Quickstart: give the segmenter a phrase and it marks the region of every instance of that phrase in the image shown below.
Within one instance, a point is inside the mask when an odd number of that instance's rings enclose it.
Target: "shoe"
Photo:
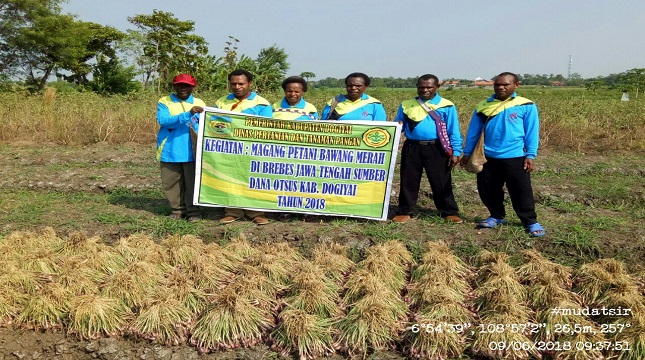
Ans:
[[[279,220],[282,221],[286,221],[290,220],[291,216],[291,214],[289,213],[283,213],[279,215]]]
[[[456,215],[449,215],[444,217],[445,220],[452,223],[457,224],[463,223],[464,221],[463,219]]]
[[[262,215],[260,215],[253,218],[253,222],[258,225],[265,225],[269,223],[270,222],[269,219]]]
[[[392,221],[398,223],[405,223],[411,219],[411,216],[409,215],[397,215],[393,217]]]
[[[477,224],[477,228],[494,228],[501,225],[506,225],[507,221],[503,219],[499,219],[492,217],[490,217],[486,219]]]
[[[538,223],[533,223],[535,224],[527,225],[526,230],[529,234],[529,236],[534,238],[538,237],[542,237],[546,235],[545,229]]]
[[[239,219],[238,217],[230,216],[226,216],[218,221],[220,222],[218,223],[222,224],[226,224],[234,222]]]
[[[169,219],[178,220],[183,218],[183,215],[175,213],[171,213],[168,217]]]
[[[202,216],[190,216],[186,218],[187,221],[192,223],[193,222],[198,222],[202,220]]]

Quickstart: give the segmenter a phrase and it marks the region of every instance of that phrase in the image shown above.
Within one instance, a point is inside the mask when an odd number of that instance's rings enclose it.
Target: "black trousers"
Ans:
[[[416,141],[406,140],[403,146],[400,173],[400,183],[399,202],[397,214],[406,215],[410,213],[416,205],[422,176],[424,168],[430,184],[436,209],[440,211],[442,217],[458,214],[459,210],[453,195],[451,169],[449,165],[449,158],[442,149],[439,140],[432,144],[424,145]]]
[[[537,217],[531,183],[530,174],[523,170],[524,157],[501,159],[488,158],[481,172],[477,174],[477,185],[479,194],[482,201],[489,211],[491,216],[498,219],[503,219],[506,215],[504,204],[504,184],[506,184],[513,208],[522,223],[525,227],[537,222]]]

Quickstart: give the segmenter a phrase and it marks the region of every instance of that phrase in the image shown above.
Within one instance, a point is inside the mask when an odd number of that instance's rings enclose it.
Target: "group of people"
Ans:
[[[417,97],[404,101],[400,104],[394,121],[400,122],[406,139],[402,147],[399,200],[394,222],[405,223],[410,219],[417,202],[421,179],[424,170],[429,181],[435,206],[445,220],[454,223],[463,223],[452,189],[452,170],[457,164],[466,165],[483,131],[484,153],[487,161],[477,176],[477,185],[481,200],[490,212],[490,216],[476,225],[481,228],[493,228],[505,224],[504,184],[508,189],[513,208],[531,237],[545,236],[545,230],[537,221],[530,176],[535,167],[539,138],[539,122],[537,108],[533,102],[517,95],[518,79],[514,73],[504,72],[495,77],[493,95],[476,106],[469,125],[464,148],[455,104],[436,93],[441,84],[437,76],[428,73],[417,79]],[[157,117],[160,127],[157,142],[157,157],[161,165],[162,187],[172,209],[171,218],[198,222],[202,217],[201,209],[192,204],[195,173],[195,134],[199,113],[204,111],[205,102],[192,96],[197,81],[190,74],[180,74],[173,79],[173,93],[159,100],[157,108]],[[351,73],[345,78],[346,92],[327,101],[320,117],[315,106],[302,97],[307,91],[307,80],[297,76],[288,77],[282,82],[285,98],[272,104],[253,91],[253,74],[241,69],[228,74],[230,94],[217,100],[213,107],[246,114],[288,120],[362,120],[387,121],[387,116],[382,102],[364,93],[370,85],[370,78],[364,73]],[[269,224],[269,220],[262,211],[227,208],[220,223],[231,223],[246,216],[259,225]]]

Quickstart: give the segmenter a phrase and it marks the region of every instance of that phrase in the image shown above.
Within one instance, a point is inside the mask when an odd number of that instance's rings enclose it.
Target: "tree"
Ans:
[[[311,81],[308,79],[312,79],[316,77],[316,75],[312,72],[302,72],[300,75],[300,77],[304,78],[307,82]]]
[[[79,69],[79,60],[87,57],[87,48],[91,35],[85,23],[76,21],[69,15],[50,14],[34,19],[33,26],[21,28],[18,32],[16,39],[19,43],[15,44],[17,57],[20,61],[20,73],[25,76],[27,85],[37,90],[43,89],[50,75],[54,74],[60,70],[69,69]]]
[[[329,77],[316,81],[316,88],[322,88],[320,87],[331,88],[344,88],[344,79],[340,79]]]
[[[580,86],[584,85],[585,81],[584,80],[580,74],[576,72],[573,72],[567,80],[567,85],[572,86]]]
[[[19,37],[21,29],[33,26],[33,21],[38,17],[56,14],[60,12],[59,4],[62,0],[2,0],[0,3],[0,73],[9,74],[14,74],[19,71],[20,57],[20,53],[16,50],[20,43]]]
[[[145,88],[152,77],[155,71],[156,65],[155,59],[149,58],[144,55],[143,46],[145,42],[145,37],[141,32],[133,30],[127,30],[127,34],[125,38],[118,42],[117,49],[130,61],[134,61],[138,74],[142,75],[141,81],[144,85]]]
[[[212,90],[226,87],[228,83],[228,74],[232,71],[238,69],[243,69],[248,71],[254,75],[254,85],[257,91],[275,90],[278,89],[284,76],[289,67],[287,60],[287,55],[284,50],[274,45],[268,48],[261,49],[260,53],[255,60],[246,55],[239,55],[237,50],[240,40],[233,36],[229,36],[224,49],[224,55],[221,57],[211,56],[204,59],[202,65],[197,69],[196,76],[200,82],[200,87],[204,89]]]
[[[80,85],[86,85],[89,81],[87,76],[91,73],[97,73],[97,68],[100,62],[113,64],[120,63],[117,57],[117,52],[116,47],[119,41],[123,40],[126,36],[126,34],[112,27],[89,22],[78,22],[78,27],[83,29],[83,33],[88,37],[85,40],[85,52],[65,69],[71,71],[71,75],[59,74],[56,75],[70,82]],[[132,76],[128,81],[132,79],[136,74],[132,72]],[[103,71],[98,71],[99,74]]]
[[[125,35],[113,28],[76,20],[74,16],[60,14],[59,0],[2,0],[0,6],[0,71],[15,77],[21,77],[32,90],[42,90],[52,74],[80,85],[87,83],[87,77],[93,70],[92,60],[101,55],[115,57],[114,43]]]
[[[217,56],[208,57],[204,60],[202,65],[195,76],[202,81],[200,87],[205,89],[212,90],[220,88],[226,88],[228,84],[228,74],[235,69],[244,69],[256,74],[256,64],[254,60],[245,55],[241,55],[238,60],[237,44],[241,41],[230,34],[224,48],[224,56],[218,58]]]
[[[585,88],[588,90],[595,91],[601,89],[606,88],[606,84],[604,81],[600,80],[589,80],[585,82]]]
[[[274,90],[278,89],[289,68],[289,63],[286,61],[288,56],[284,50],[276,45],[272,45],[271,47],[261,49],[256,60],[255,79],[254,83],[258,91]]]
[[[370,87],[373,89],[386,87],[386,79],[373,77],[372,79],[371,77],[371,83]],[[391,79],[387,79],[390,84],[392,83]]]
[[[150,64],[154,67],[148,74],[145,83],[149,81],[151,76],[157,74],[157,91],[161,92],[161,84],[169,83],[170,79],[178,73],[185,72],[195,73],[197,69],[197,64],[202,62],[208,51],[207,44],[203,37],[190,33],[194,31],[194,21],[181,21],[175,18],[172,13],[154,10],[152,15],[136,15],[127,19],[139,29],[139,39],[143,41],[141,45],[142,53],[137,61],[140,64]]]
[[[76,52],[74,39],[70,39],[71,35],[63,32],[64,27],[72,22],[74,18],[60,15],[59,0],[5,0],[0,3],[0,72],[10,76],[26,78],[27,82],[37,89],[43,87],[48,77],[65,60],[67,49],[72,53]],[[72,41],[67,42],[65,38]]]
[[[631,87],[635,88],[636,93],[634,98],[638,98],[639,90],[645,88],[645,68],[635,68],[630,70],[626,71],[622,77],[625,83],[629,84]]]
[[[112,94],[127,94],[139,90],[141,83],[131,80],[137,75],[134,66],[124,67],[117,57],[110,58],[106,56],[100,56],[92,73],[93,75],[92,79],[88,84],[91,89],[96,92],[103,95]]]

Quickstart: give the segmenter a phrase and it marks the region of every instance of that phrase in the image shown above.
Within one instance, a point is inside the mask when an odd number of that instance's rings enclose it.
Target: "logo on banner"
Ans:
[[[210,116],[209,123],[209,130],[210,136],[221,137],[231,137],[231,120],[224,117],[216,116]]]
[[[390,134],[386,130],[379,128],[374,128],[367,131],[363,134],[363,140],[366,145],[374,148],[378,148],[382,147],[386,145],[390,142]]]

